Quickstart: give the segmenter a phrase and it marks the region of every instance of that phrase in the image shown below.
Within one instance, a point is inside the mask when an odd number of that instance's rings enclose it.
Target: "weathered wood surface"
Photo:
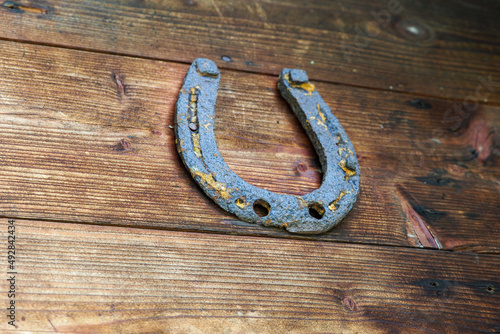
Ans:
[[[17,329],[9,327],[3,313],[0,332],[117,333],[161,332],[170,333],[441,333],[500,332],[500,171],[499,164],[500,88],[500,3],[485,1],[325,1],[119,0],[21,0],[0,2],[0,218],[0,238],[7,244],[7,218],[16,218]],[[231,168],[249,182],[272,191],[300,195],[319,187],[321,177],[319,162],[302,128],[276,90],[277,75],[283,67],[305,68],[354,143],[361,167],[361,195],[352,212],[335,230],[320,236],[295,236],[282,231],[243,223],[218,208],[195,186],[174,149],[173,108],[189,62],[202,56],[214,59],[223,70],[216,114],[216,134],[221,153]],[[377,23],[372,14],[392,10],[390,21]],[[7,277],[1,276],[0,290],[7,291]],[[2,293],[0,305],[8,305],[7,294]]]
[[[500,267],[497,255],[455,253],[431,250],[288,240],[269,238],[231,236],[18,220],[16,224],[18,262],[16,282],[19,289],[17,300],[17,330],[31,332],[82,333],[323,333],[357,332],[364,333],[453,333],[498,332],[500,328]],[[6,241],[7,222],[0,224],[0,237]],[[0,321],[1,332],[10,332],[6,321]],[[6,294],[0,294],[1,305],[5,305]],[[2,290],[6,291],[6,280],[1,279]]]
[[[182,165],[175,149],[172,126],[174,106],[187,66],[173,63],[115,56],[9,42],[0,42],[0,126],[2,133],[0,175],[2,187],[0,207],[2,216],[9,217],[230,233],[292,237],[285,232],[240,222],[233,216],[221,210],[201,192]],[[483,106],[461,122],[442,122],[443,116],[452,103],[436,99],[420,99],[404,94],[317,83],[317,88],[347,130],[359,156],[362,174],[361,196],[354,209],[340,226],[325,235],[309,238],[355,242],[494,252],[499,252],[500,233],[497,227],[499,214],[498,107]],[[276,90],[276,77],[224,70],[216,115],[216,133],[222,154],[231,168],[249,182],[273,191],[303,195],[319,186],[321,176],[317,158],[302,128]]]
[[[264,1],[185,0],[181,1],[92,0],[58,1],[52,0],[36,1],[20,0],[5,2],[0,8],[0,38],[130,55],[191,63],[197,57],[204,56],[213,59],[226,68],[272,74],[278,74],[284,66],[305,68],[313,79],[345,84],[418,93],[429,96],[449,97],[462,101],[469,96],[498,104],[500,100],[500,26],[498,22],[500,3],[496,1],[397,1],[331,1],[327,0],[305,1],[289,0],[284,2]],[[476,93],[476,89],[490,78],[495,85]],[[222,56],[229,57],[230,62],[221,61]]]

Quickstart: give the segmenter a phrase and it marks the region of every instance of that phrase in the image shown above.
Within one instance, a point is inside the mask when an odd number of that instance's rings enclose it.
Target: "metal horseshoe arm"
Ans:
[[[247,183],[226,165],[217,147],[214,131],[215,107],[218,88],[220,80],[220,73],[215,63],[207,59],[199,58],[194,61],[187,73],[177,101],[175,119],[175,132],[177,149],[185,165],[193,177],[206,194],[225,210],[234,214],[243,221],[261,224],[267,226],[282,227],[293,233],[316,234],[327,231],[339,223],[351,209],[357,198],[360,178],[359,166],[353,146],[341,125],[302,70],[284,69],[280,75],[278,86],[282,95],[289,104],[307,133],[319,157],[323,172],[322,184],[319,188],[303,196],[297,196],[274,193]]]

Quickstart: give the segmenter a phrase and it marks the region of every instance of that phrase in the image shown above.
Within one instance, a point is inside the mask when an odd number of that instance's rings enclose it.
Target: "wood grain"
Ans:
[[[432,332],[451,333],[494,332],[500,329],[499,307],[500,269],[497,255],[462,254],[428,250],[288,240],[269,238],[230,236],[18,220],[16,224],[17,284],[16,331],[71,333],[270,333],[334,333],[345,332],[378,333],[428,333]],[[7,223],[5,219],[0,226],[1,240],[6,240]],[[3,332],[12,332],[12,328],[4,320],[0,324]],[[7,294],[1,294],[2,306],[6,303]],[[2,279],[2,288],[6,289],[6,280]]]
[[[1,215],[9,217],[229,233],[293,237],[284,231],[243,223],[221,210],[200,191],[183,166],[175,150],[173,130],[173,109],[187,66],[159,61],[145,60],[9,42],[0,42],[0,126],[2,133],[0,151]],[[361,195],[355,207],[341,225],[329,233],[312,238],[353,242],[495,252],[499,251],[500,232],[495,227],[499,218],[498,108],[482,106],[452,131],[441,116],[452,103],[435,99],[417,100],[408,95],[317,83],[317,88],[347,130],[359,157],[362,172]],[[272,191],[300,195],[318,188],[321,179],[320,167],[313,149],[302,128],[276,90],[277,77],[227,71],[222,74],[216,117],[216,134],[222,155],[232,169],[249,182]],[[434,244],[427,240],[430,235],[437,240]]]
[[[305,1],[228,1],[214,0],[152,1],[121,0],[29,1],[19,0],[13,4],[0,6],[0,38],[183,62],[188,63],[201,56],[211,58],[226,68],[277,75],[285,67],[296,67],[306,69],[311,77],[318,80],[382,89],[453,98],[460,102],[469,97],[480,97],[479,102],[499,104],[500,100],[500,27],[498,20],[500,4],[489,1],[394,1],[351,1],[334,2],[326,0]],[[493,83],[486,87],[485,80]]]
[[[451,333],[500,332],[500,167],[500,24],[500,4],[482,0],[439,1],[355,0],[346,1],[140,0],[21,0],[0,2],[0,241],[7,248],[7,217],[16,219],[16,327],[9,326],[3,312],[0,333]],[[316,189],[321,183],[321,166],[304,131],[276,89],[277,75],[283,67],[304,68],[345,128],[356,149],[361,168],[361,195],[350,215],[331,232],[318,236],[299,236],[238,221],[207,198],[187,173],[174,148],[173,108],[189,63],[196,57],[212,58],[223,70],[216,112],[216,134],[220,151],[231,168],[251,184],[276,192],[300,195]],[[3,273],[0,289],[8,292],[8,274]],[[9,305],[7,293],[1,293],[0,304]],[[391,11],[390,17],[374,16]]]

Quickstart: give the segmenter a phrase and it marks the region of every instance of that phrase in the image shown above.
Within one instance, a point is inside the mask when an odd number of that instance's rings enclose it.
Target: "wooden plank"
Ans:
[[[16,224],[16,331],[119,333],[208,333],[221,332],[267,333],[272,328],[272,333],[331,333],[350,332],[373,333],[401,332],[424,333],[432,332],[449,333],[494,332],[500,330],[499,308],[500,270],[498,255],[481,255],[401,248],[204,234],[18,220]],[[4,243],[7,239],[7,220],[1,223],[0,235]],[[3,317],[0,327],[5,332],[14,330]],[[1,279],[2,291],[8,291],[7,279]],[[8,303],[7,294],[1,293],[2,306]]]
[[[0,38],[94,50],[190,63],[194,59],[202,56],[214,59],[221,67],[276,75],[285,67],[306,68],[312,79],[451,98],[462,101],[470,95],[473,100],[478,96],[481,103],[488,101],[497,105],[500,101],[500,25],[497,25],[500,3],[483,0],[472,3],[465,1],[413,1],[383,0],[334,2],[326,0],[308,2],[289,0],[285,2],[265,1],[179,0],[175,1],[91,0],[29,2],[22,0],[0,6]]]
[[[221,210],[198,189],[181,163],[175,149],[172,126],[174,105],[188,65],[0,41],[0,126],[2,133],[0,144],[0,215],[9,217],[230,233],[293,237],[285,232],[240,222]],[[362,170],[361,194],[356,206],[339,227],[315,239],[493,252],[499,252],[500,232],[496,227],[499,215],[498,127],[499,107],[483,106],[459,122],[446,112],[453,103],[437,99],[418,99],[414,96],[321,83],[317,83],[317,88],[344,126],[356,149]],[[302,128],[276,90],[277,77],[223,70],[216,116],[216,134],[222,155],[232,169],[250,183],[273,191],[299,195],[319,187],[321,176],[317,158]]]

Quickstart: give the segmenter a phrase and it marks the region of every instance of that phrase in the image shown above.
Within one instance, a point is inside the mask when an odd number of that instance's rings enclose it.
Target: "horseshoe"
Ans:
[[[216,100],[220,78],[220,73],[215,63],[209,59],[197,58],[188,70],[177,100],[175,116],[175,138],[178,152],[184,164],[203,191],[223,209],[234,214],[241,220],[266,226],[281,227],[293,233],[308,234],[316,234],[325,232],[338,224],[348,213],[357,199],[360,181],[360,169],[353,146],[341,125],[308,78],[305,71],[297,69],[283,69],[278,82],[278,87],[282,95],[292,108],[309,137],[319,157],[323,173],[321,187],[303,196],[279,194],[257,187],[246,182],[229,168],[223,159],[217,147],[214,131],[214,120]]]

